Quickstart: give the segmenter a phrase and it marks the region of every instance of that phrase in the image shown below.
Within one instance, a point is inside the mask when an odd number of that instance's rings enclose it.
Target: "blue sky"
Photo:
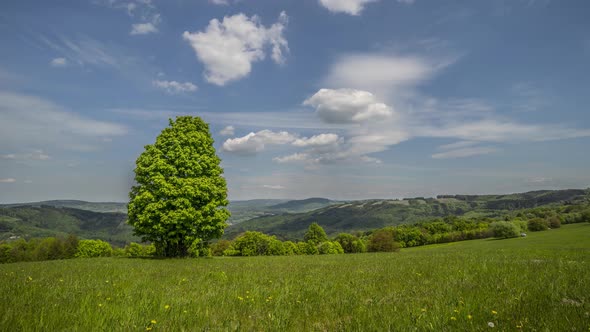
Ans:
[[[170,0],[23,1],[0,3],[0,182],[0,203],[56,199],[78,199],[96,201],[125,201],[133,179],[134,160],[167,124],[170,117],[189,114],[202,117],[209,124],[227,179],[230,199],[327,197],[338,199],[391,198],[445,194],[507,193],[543,189],[590,187],[590,112],[590,22],[588,1],[512,0],[477,1],[375,0]]]

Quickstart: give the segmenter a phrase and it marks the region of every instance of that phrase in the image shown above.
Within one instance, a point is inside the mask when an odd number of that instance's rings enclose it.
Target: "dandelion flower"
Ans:
[[[488,322],[488,326],[491,328],[494,328],[495,326],[496,325],[492,322]]]
[[[426,308],[422,308],[421,310],[422,312],[426,312],[427,311]]]
[[[472,315],[467,315],[467,317],[470,321],[472,319]]]
[[[170,305],[166,305],[163,307],[167,310],[170,309]]]
[[[150,322],[151,324],[155,324],[158,322],[155,320],[151,320]]]
[[[497,314],[497,311],[493,310],[490,312],[495,315]]]
[[[452,316],[450,319],[454,321],[456,320],[456,317]]]
[[[457,313],[460,311],[456,309],[455,310],[454,308],[454,312]]]
[[[101,307],[104,305],[101,303],[99,303],[98,306]]]
[[[238,295],[238,299],[241,301],[245,300],[244,299],[243,297],[239,296]]]

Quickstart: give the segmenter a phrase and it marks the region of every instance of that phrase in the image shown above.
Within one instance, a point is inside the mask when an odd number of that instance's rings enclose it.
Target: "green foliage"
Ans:
[[[327,236],[323,228],[318,224],[314,222],[309,227],[307,231],[304,236],[304,240],[307,242],[310,242],[316,245],[317,245],[328,240]]]
[[[357,237],[351,234],[345,233],[341,233],[334,239],[340,244],[343,249],[345,253],[359,253],[366,252],[367,250],[365,242]]]
[[[509,238],[518,237],[520,234],[520,227],[516,224],[511,222],[505,221],[499,221],[490,224],[490,228],[493,232],[494,237],[499,238]]]
[[[318,245],[318,250],[319,254],[343,254],[344,252],[343,248],[342,247],[339,242],[333,241],[335,242],[329,241],[325,241],[327,242],[323,242]]]
[[[138,243],[132,242],[125,246],[124,251],[125,256],[130,257],[146,257],[153,256],[155,253],[155,248],[154,244],[144,245]]]
[[[297,249],[298,254],[303,255],[315,255],[319,254],[319,251],[317,247],[314,243],[308,242],[299,242],[297,243],[298,251]]]
[[[112,252],[112,248],[109,243],[101,240],[81,240],[78,244],[78,249],[74,257],[81,258],[102,257],[106,257],[111,256]]]
[[[528,221],[528,229],[531,231],[540,231],[547,230],[549,226],[549,224],[547,220],[540,218],[533,218]]]
[[[283,247],[285,251],[285,255],[296,255],[300,254],[298,248],[297,244],[291,241],[287,241],[283,242]]]
[[[221,239],[215,243],[210,246],[212,253],[213,256],[222,256],[224,255],[224,251],[230,248],[232,243],[228,240]]]
[[[527,221],[519,219],[515,219],[511,221],[514,224],[518,227],[520,233],[526,233],[528,230],[528,225]]]
[[[285,255],[285,250],[281,241],[276,239],[276,237],[267,235],[259,232],[245,232],[233,241],[231,248],[237,252],[232,255],[247,256],[274,255]]]
[[[224,207],[228,205],[226,183],[222,176],[223,170],[219,165],[221,160],[216,156],[208,125],[198,117],[182,116],[170,121],[170,126],[164,129],[157,138],[154,144],[145,146],[145,150],[136,161],[135,178],[137,185],[132,188],[128,208],[129,222],[134,228],[136,234],[141,236],[144,241],[149,241],[155,244],[158,254],[166,257],[187,256],[191,245],[196,242],[203,248],[210,239],[221,237],[223,233],[229,213]]]
[[[78,243],[78,238],[74,235],[70,235],[65,238],[56,238],[52,237],[44,238],[34,238],[27,241],[23,239],[4,243],[0,243],[0,263],[16,262],[23,261],[35,261],[50,260],[74,258],[77,251]]]
[[[552,217],[547,218],[546,222],[547,222],[550,228],[560,228],[561,226],[561,222],[560,218],[556,216],[552,216]]]
[[[373,232],[369,238],[369,240],[367,248],[369,252],[392,252],[399,251],[400,245],[394,241],[394,230],[391,228],[385,228]]]

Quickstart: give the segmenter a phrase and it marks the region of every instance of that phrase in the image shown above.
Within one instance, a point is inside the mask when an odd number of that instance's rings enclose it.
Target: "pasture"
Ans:
[[[0,266],[0,330],[5,331],[147,331],[255,330],[260,331],[498,331],[588,331],[590,327],[590,223],[563,226],[559,229],[529,234],[526,238],[476,240],[404,249],[397,253],[378,253],[314,256],[228,257],[159,260],[155,259],[99,258],[5,264]]]

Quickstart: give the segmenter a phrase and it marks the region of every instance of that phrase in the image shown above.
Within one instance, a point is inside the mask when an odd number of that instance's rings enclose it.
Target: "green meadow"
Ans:
[[[475,240],[404,249],[397,253],[377,253],[311,256],[223,257],[191,259],[165,259],[95,258],[6,264],[0,265],[0,331],[235,331],[494,331],[590,331],[590,224],[583,223],[531,234],[524,238]]]

